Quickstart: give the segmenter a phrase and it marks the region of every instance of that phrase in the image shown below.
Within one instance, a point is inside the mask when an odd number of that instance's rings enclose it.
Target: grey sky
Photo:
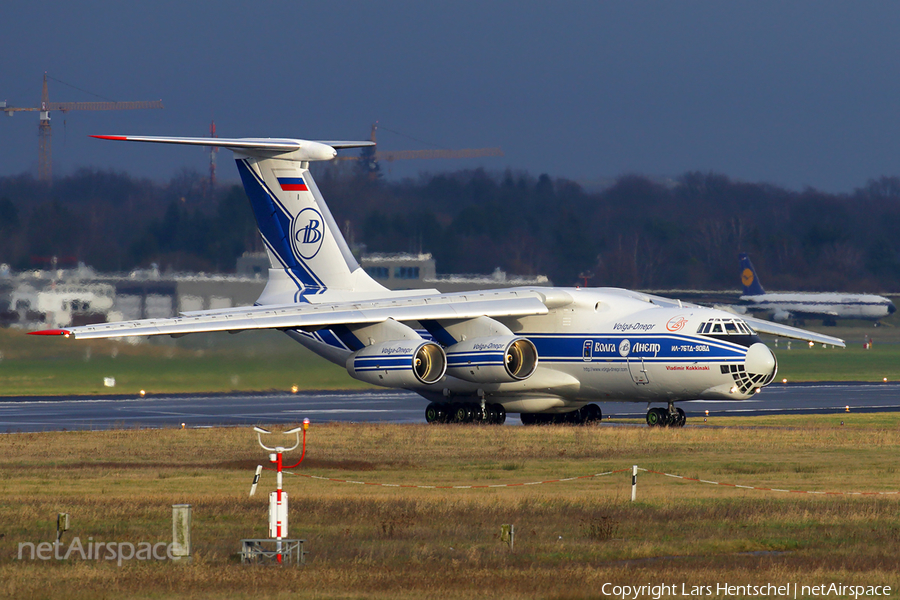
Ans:
[[[200,149],[131,145],[87,139],[89,134],[206,135],[212,117],[222,137],[302,137],[312,139],[367,139],[372,122],[442,148],[502,146],[506,157],[473,161],[410,161],[392,166],[394,176],[480,165],[493,169],[514,168],[590,182],[632,172],[657,176],[678,175],[688,170],[717,171],[738,179],[846,192],[872,178],[899,173],[900,4],[893,2],[526,2],[519,0],[464,2],[62,2],[50,0],[37,6],[19,2],[4,7],[0,28],[0,99],[21,107],[39,104],[42,73],[113,100],[164,100],[165,110],[53,113],[53,157],[57,176],[83,165],[166,179],[184,167],[205,171],[208,159]],[[0,176],[37,169],[37,115],[20,113],[10,119],[0,113]],[[379,140],[386,151],[430,147],[383,130]],[[51,101],[99,99],[51,80]],[[218,156],[222,179],[238,178],[228,151]]]

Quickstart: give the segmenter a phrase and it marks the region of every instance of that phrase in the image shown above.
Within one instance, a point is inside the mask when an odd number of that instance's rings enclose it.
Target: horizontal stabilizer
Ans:
[[[377,143],[370,141],[318,141],[318,143],[325,144],[337,149],[343,149],[375,146]]]
[[[296,160],[310,161],[332,160],[336,155],[336,149],[372,146],[375,142],[367,141],[342,141],[324,142],[285,138],[210,138],[147,136],[94,135],[93,138],[108,140],[173,144],[224,148],[250,155],[262,155],[266,156],[291,155],[286,157]]]

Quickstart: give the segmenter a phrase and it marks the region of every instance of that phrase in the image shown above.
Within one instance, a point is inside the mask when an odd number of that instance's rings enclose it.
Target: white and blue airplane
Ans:
[[[504,422],[507,413],[519,413],[524,424],[551,422],[586,423],[602,419],[598,401],[640,402],[648,404],[647,423],[652,426],[684,426],[686,413],[674,403],[691,399],[746,400],[773,381],[778,366],[774,355],[758,336],[759,332],[842,346],[838,338],[624,289],[529,287],[446,294],[433,290],[389,291],[366,274],[353,256],[308,169],[310,162],[334,159],[337,149],[367,146],[372,142],[319,142],[296,139],[241,139],[115,136],[95,136],[103,139],[224,147],[232,151],[270,260],[267,285],[254,306],[181,313],[179,317],[107,323],[34,332],[80,339],[276,329],[348,371],[351,377],[376,385],[411,390],[430,401],[425,411],[427,422]]]
[[[842,293],[790,292],[767,293],[764,289],[747,253],[739,254],[743,292],[740,298],[743,308],[762,311],[770,311],[775,321],[799,320],[809,318],[823,319],[824,323],[833,325],[837,319],[878,320],[896,312],[896,307],[890,299],[879,295]]]

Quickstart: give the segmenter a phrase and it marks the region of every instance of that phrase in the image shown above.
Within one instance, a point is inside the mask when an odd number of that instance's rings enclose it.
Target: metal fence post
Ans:
[[[636,499],[636,482],[638,467],[637,465],[633,465],[632,480],[631,496],[631,500],[633,503]]]
[[[177,504],[172,506],[173,536],[172,549],[171,554],[176,561],[182,560],[191,561],[191,536],[192,508],[190,504]]]

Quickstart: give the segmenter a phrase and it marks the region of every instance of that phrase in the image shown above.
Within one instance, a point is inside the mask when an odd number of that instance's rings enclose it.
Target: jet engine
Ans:
[[[351,354],[345,365],[351,377],[377,385],[395,387],[405,387],[436,383],[443,378],[447,368],[447,358],[442,348],[437,343],[420,340],[396,340],[370,345]]]
[[[467,381],[479,383],[498,383],[520,381],[528,378],[534,373],[538,360],[538,353],[533,343],[528,338],[513,336],[498,336],[475,338],[460,342],[447,348],[447,374]]]

